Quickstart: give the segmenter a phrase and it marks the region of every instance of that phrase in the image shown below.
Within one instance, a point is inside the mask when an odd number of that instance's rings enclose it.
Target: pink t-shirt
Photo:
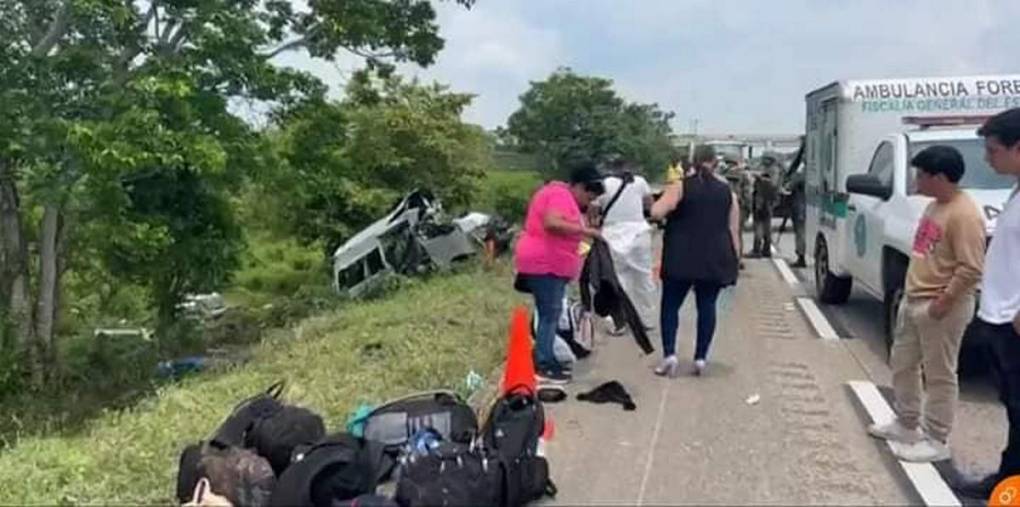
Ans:
[[[580,210],[568,186],[561,182],[551,182],[540,189],[533,197],[529,205],[523,231],[516,246],[515,255],[515,267],[519,273],[535,275],[553,275],[564,278],[573,279],[578,277],[581,267],[581,260],[578,250],[582,235],[563,236],[551,233],[545,230],[542,217],[550,210],[554,210],[567,220],[578,224],[582,223]]]

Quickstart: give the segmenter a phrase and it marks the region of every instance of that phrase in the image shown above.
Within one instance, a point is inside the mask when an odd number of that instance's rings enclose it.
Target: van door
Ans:
[[[875,197],[858,194],[851,194],[848,209],[848,224],[851,240],[848,246],[854,278],[858,280],[875,295],[880,295],[882,287],[882,269],[881,265],[884,242],[884,217],[888,210],[888,201]],[[890,141],[883,141],[876,150],[868,169],[868,174],[876,177],[891,190],[893,186],[895,163],[895,147]]]
[[[808,255],[813,255],[816,248],[816,241],[820,234],[828,239],[829,266],[838,269],[839,252],[835,237],[837,214],[833,205],[835,201],[834,197],[837,193],[836,168],[835,160],[837,141],[837,99],[833,98],[824,101],[810,109],[809,114],[805,165],[806,229]]]

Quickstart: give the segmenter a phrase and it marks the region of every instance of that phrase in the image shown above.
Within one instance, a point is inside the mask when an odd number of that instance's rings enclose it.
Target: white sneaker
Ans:
[[[892,421],[882,424],[873,424],[868,427],[867,431],[872,436],[881,439],[909,444],[915,443],[921,441],[925,436],[919,428],[910,429],[902,425],[897,418]]]
[[[951,457],[951,451],[946,444],[926,434],[923,439],[917,442],[894,447],[893,449],[895,454],[904,461],[921,463],[926,462],[935,462],[949,460]]]

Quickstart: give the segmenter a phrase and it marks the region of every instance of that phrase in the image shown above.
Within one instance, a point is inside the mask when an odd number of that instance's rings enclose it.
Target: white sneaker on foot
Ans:
[[[892,421],[882,424],[873,424],[869,426],[867,430],[870,435],[874,437],[886,440],[910,444],[918,442],[922,440],[924,435],[919,428],[910,429],[901,424],[897,418]]]
[[[900,459],[910,462],[933,462],[949,460],[951,457],[951,451],[946,444],[934,438],[929,435],[925,435],[923,439],[917,442],[894,447],[894,452]]]

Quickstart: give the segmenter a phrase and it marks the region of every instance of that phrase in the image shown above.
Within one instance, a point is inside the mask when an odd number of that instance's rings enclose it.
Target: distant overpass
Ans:
[[[792,134],[702,134],[696,135],[682,134],[674,137],[674,145],[678,147],[687,147],[693,144],[712,144],[716,146],[717,150],[729,155],[737,155],[742,158],[748,159],[760,156],[763,152],[770,151],[786,154],[795,153],[800,145],[800,135]]]

